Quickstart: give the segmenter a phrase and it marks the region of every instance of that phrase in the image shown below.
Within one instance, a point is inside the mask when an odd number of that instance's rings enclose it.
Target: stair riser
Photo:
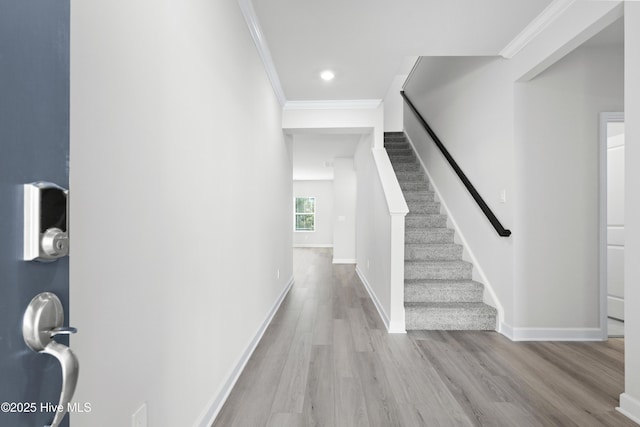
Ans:
[[[410,171],[414,172],[416,171],[420,171],[420,167],[419,163],[415,162],[413,163],[401,163],[393,164],[393,167],[395,171]]]
[[[431,310],[427,313],[415,313],[411,310],[405,310],[406,330],[495,330],[496,326],[495,315],[485,314],[477,314],[462,310]]]
[[[443,228],[441,229],[406,229],[405,234],[405,243],[453,243],[454,239],[454,232],[450,229]]]
[[[442,228],[447,226],[447,217],[444,215],[415,216],[414,216],[409,215],[405,219],[405,226],[408,228]]]
[[[462,255],[462,246],[456,245],[434,245],[430,247],[414,247],[407,245],[405,248],[405,260],[424,260],[428,261],[435,260],[460,260]]]
[[[413,151],[411,147],[408,143],[404,142],[385,142],[384,146],[385,150],[390,151],[395,151],[399,150],[408,151],[414,152]]]
[[[407,202],[412,201],[426,201],[430,202],[434,201],[435,193],[427,191],[403,191],[404,197]]]
[[[416,163],[416,158],[412,155],[408,156],[402,155],[403,156],[400,155],[396,156],[390,156],[390,161],[391,159],[392,164],[405,163]]]
[[[482,289],[456,289],[455,287],[441,288],[430,288],[417,285],[419,286],[405,286],[405,302],[482,302],[483,298],[483,293]]]
[[[391,155],[397,155],[403,153],[405,154],[403,155],[413,155],[414,151],[413,150],[409,144],[405,144],[395,143],[390,145],[387,144],[386,143],[384,147],[387,152]]]
[[[389,147],[385,147],[386,150],[389,156],[389,157],[404,156],[413,156],[413,150],[409,147],[397,147],[399,148],[393,147],[394,148]]]
[[[402,142],[408,144],[408,142],[405,136],[404,135],[400,135],[398,136],[385,136],[384,139],[384,143],[385,145],[388,143]]]
[[[442,280],[470,280],[472,277],[472,270],[471,266],[465,267],[456,266],[452,267],[416,265],[405,265],[405,279],[408,280],[416,279],[435,280],[433,279]]]
[[[427,182],[426,175],[421,171],[397,171],[396,174],[397,178],[400,183],[417,182]]]
[[[415,202],[407,201],[408,206],[411,214],[440,214],[440,204],[436,202],[426,203]]]
[[[400,182],[400,186],[403,191],[431,191],[431,189],[428,182],[424,181],[405,182],[401,181]]]

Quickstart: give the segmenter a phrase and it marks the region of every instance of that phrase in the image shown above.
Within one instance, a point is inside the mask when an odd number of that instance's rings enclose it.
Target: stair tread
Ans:
[[[425,200],[406,200],[408,206],[410,210],[408,214],[419,214],[422,209],[431,208],[439,210],[436,212],[429,212],[435,214],[440,214],[440,203],[432,200],[431,201]],[[427,211],[423,213],[428,213]]]
[[[422,198],[429,199],[424,201],[431,201],[433,200],[435,196],[435,192],[428,190],[408,190],[404,189],[406,190],[402,190],[403,194],[406,200],[407,197],[413,199],[411,200],[416,200],[420,201],[421,199]]]
[[[415,190],[411,189],[405,189],[407,190],[403,190],[403,194],[426,194],[432,196],[436,193],[435,192],[431,190],[423,189],[419,189]]]
[[[408,242],[404,246],[413,249],[424,249],[444,247],[460,247],[461,245],[456,243],[450,242],[438,242],[428,243]]]
[[[427,265],[435,267],[471,267],[472,265],[471,263],[463,260],[405,260],[405,265],[411,265],[409,266],[420,265]]]
[[[416,214],[420,213],[414,210],[412,213],[411,208],[413,207],[416,209],[423,207],[440,207],[440,203],[434,200],[406,200],[407,204],[408,205],[410,210],[409,214],[410,214],[414,213]]]
[[[481,283],[470,279],[404,279],[405,286],[413,286],[436,287],[479,287],[483,288],[485,286]]]
[[[446,233],[454,234],[454,230],[449,228],[445,225],[440,226],[422,227],[405,227],[405,236],[407,233],[418,234],[427,234],[431,232],[435,233],[436,232],[441,232],[444,230],[450,230]],[[429,243],[427,242],[407,242],[410,243]]]

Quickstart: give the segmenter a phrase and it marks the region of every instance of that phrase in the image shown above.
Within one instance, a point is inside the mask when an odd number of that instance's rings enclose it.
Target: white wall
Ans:
[[[149,427],[208,425],[243,357],[292,276],[292,193],[291,166],[281,128],[281,111],[235,0],[172,2],[161,5],[154,1],[71,1],[71,207],[73,247],[71,257],[71,323],[80,330],[71,343],[80,360],[81,370],[76,400],[93,404],[91,414],[73,414],[73,426],[131,425],[131,415],[146,402]]]
[[[334,180],[334,169],[331,165],[335,157],[352,157],[358,144],[361,135],[359,133],[349,134],[339,134],[319,131],[318,133],[300,133],[292,135],[293,141],[292,147],[293,149],[293,179],[303,181],[330,180]]]
[[[334,185],[332,180],[323,180],[319,181],[293,181],[293,193],[294,197],[316,197],[316,230],[313,232],[299,232],[293,231],[293,243],[294,247],[333,247],[334,235]]]
[[[620,406],[623,412],[640,424],[640,311],[637,309],[640,305],[640,262],[640,202],[640,122],[640,82],[637,77],[640,73],[640,2],[625,2],[625,147],[625,292],[625,393],[621,395]]]
[[[383,101],[384,103],[384,132],[392,132],[403,131],[403,100],[400,94],[402,87],[408,76],[409,75],[396,75],[391,83]]]
[[[407,94],[500,221],[508,229],[514,227],[513,208],[513,88],[508,61],[499,58],[473,57],[447,58],[422,58],[404,89]],[[456,237],[466,243],[465,259],[474,261],[474,278],[484,283],[486,288],[485,302],[498,306],[502,321],[511,324],[513,317],[513,238],[500,237],[489,222],[438,149],[419,124],[411,111],[405,108],[404,117],[405,130],[425,164],[444,206],[457,229]],[[506,203],[500,203],[499,195],[503,189],[506,193]]]
[[[446,209],[468,249],[465,254],[475,265],[474,273],[495,295],[496,303],[503,312],[501,331],[515,339],[538,339],[597,338],[599,326],[598,249],[598,112],[622,110],[623,91],[622,78],[623,59],[621,48],[581,48],[556,63],[529,83],[514,83],[512,67],[519,64],[495,58],[424,58],[404,89],[501,222],[513,231],[511,238],[500,238],[495,232],[431,141],[421,129],[410,111],[405,110],[405,129],[426,165]],[[507,203],[501,203],[499,196],[504,189]]]
[[[600,315],[598,231],[599,196],[598,191],[598,114],[603,111],[621,111],[623,107],[623,53],[621,49],[607,48],[580,48],[556,63],[530,82],[517,84],[515,101],[516,119],[516,152],[515,163],[517,167],[515,258],[515,326],[555,329],[574,329],[583,331],[584,337],[597,339]]]
[[[354,167],[354,158],[334,158],[334,178],[333,182],[334,204],[334,214],[332,219],[334,223],[333,246],[333,263],[356,263],[356,207],[357,179]]]
[[[373,133],[375,147],[382,148],[384,144],[384,104],[379,100],[372,100],[364,103],[346,101],[308,102],[287,103],[284,108],[282,120],[282,128],[291,133],[301,130],[325,130],[330,129],[337,133],[353,132],[355,130],[361,133]]]

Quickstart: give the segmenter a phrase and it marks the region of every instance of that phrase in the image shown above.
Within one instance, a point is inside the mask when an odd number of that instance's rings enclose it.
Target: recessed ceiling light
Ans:
[[[324,70],[320,75],[320,76],[323,80],[328,81],[332,80],[335,76],[333,72],[330,70]]]

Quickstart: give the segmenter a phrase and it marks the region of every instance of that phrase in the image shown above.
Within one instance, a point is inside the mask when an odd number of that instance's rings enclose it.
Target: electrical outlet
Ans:
[[[502,203],[506,203],[507,198],[506,191],[504,188],[502,191],[501,189],[499,196],[501,204]]]
[[[370,267],[370,261],[371,260],[367,259],[367,269],[371,268]]]
[[[276,274],[278,280],[280,277],[280,271],[281,270],[277,269],[277,273]]]
[[[147,420],[147,407],[146,403],[143,403],[141,407],[132,415],[132,427],[148,427]]]

